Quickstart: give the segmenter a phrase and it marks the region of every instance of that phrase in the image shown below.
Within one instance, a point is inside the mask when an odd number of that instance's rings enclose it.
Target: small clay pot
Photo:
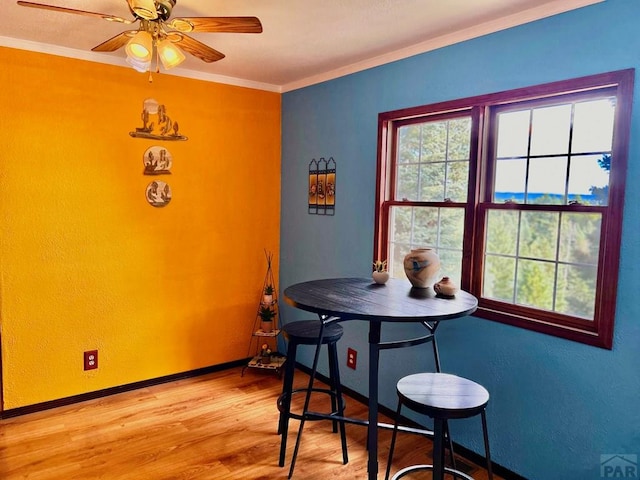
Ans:
[[[435,283],[433,287],[435,292],[439,295],[445,297],[454,297],[459,290],[457,286],[449,279],[451,278],[444,276],[439,282]]]

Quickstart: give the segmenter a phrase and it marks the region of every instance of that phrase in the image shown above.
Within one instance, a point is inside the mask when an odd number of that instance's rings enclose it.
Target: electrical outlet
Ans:
[[[357,361],[357,351],[351,348],[348,348],[347,353],[347,367],[351,368],[355,370],[356,369]]]
[[[90,351],[84,351],[84,370],[90,370],[98,368],[98,350],[94,350]]]

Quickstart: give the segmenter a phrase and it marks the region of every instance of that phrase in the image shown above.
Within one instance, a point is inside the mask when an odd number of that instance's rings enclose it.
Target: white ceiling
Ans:
[[[231,0],[178,0],[171,17],[218,16],[256,16],[262,21],[264,32],[259,34],[211,33],[191,34],[196,38],[226,55],[223,60],[208,64],[188,55],[188,60],[170,73],[191,77],[284,92],[503,29],[599,2],[605,0]],[[126,29],[126,25],[109,22],[97,18],[17,6],[16,0],[0,0],[0,45],[125,66],[123,49],[110,54],[90,52],[91,48]],[[126,0],[36,0],[41,3],[131,18]]]

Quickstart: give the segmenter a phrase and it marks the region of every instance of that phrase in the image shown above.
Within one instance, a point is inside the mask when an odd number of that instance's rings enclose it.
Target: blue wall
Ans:
[[[640,58],[640,1],[634,0],[608,1],[285,94],[283,100],[282,216],[280,282],[283,288],[293,283],[322,277],[370,275],[373,246],[375,184],[378,113],[403,108],[639,66]],[[493,460],[505,467],[531,480],[600,479],[600,454],[640,454],[640,303],[636,295],[640,261],[639,227],[640,223],[640,188],[634,188],[640,173],[640,91],[634,102],[614,345],[609,351],[472,317],[441,324],[439,332],[443,369],[484,383],[492,395],[488,413]],[[306,197],[308,162],[319,157],[333,157],[337,163],[336,216],[326,217],[307,214]],[[429,351],[417,348],[382,353],[380,403],[395,409],[395,383],[402,375],[432,368]],[[357,371],[341,368],[344,384],[365,395],[367,391],[367,326],[362,322],[347,322],[340,350],[344,366],[347,346],[359,351]],[[479,422],[474,419],[454,424],[454,439],[466,447],[482,453]],[[284,322],[309,317],[290,307],[283,307]],[[408,333],[389,329],[389,337]]]

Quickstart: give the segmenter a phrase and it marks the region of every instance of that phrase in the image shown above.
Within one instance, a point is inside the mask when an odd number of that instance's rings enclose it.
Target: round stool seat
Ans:
[[[433,465],[413,465],[400,470],[393,476],[392,480],[398,480],[411,473],[424,470],[432,470],[434,480],[443,480],[445,473],[452,474],[458,478],[472,480],[474,479],[456,468],[451,438],[448,432],[448,421],[452,419],[460,419],[472,417],[477,415],[481,416],[488,479],[493,480],[486,417],[486,409],[489,399],[489,392],[482,386],[472,381],[455,375],[440,373],[419,373],[404,377],[397,382],[398,406],[395,424],[390,447],[385,480],[389,478],[401,410],[403,405],[416,412],[431,417],[433,421]],[[448,441],[452,459],[452,469],[445,466],[444,443]]]
[[[289,323],[284,325],[282,328],[286,339],[302,345],[316,345],[320,334],[321,320],[303,320]],[[337,342],[342,336],[344,332],[341,325],[336,323],[325,326],[323,334],[322,344],[329,344]]]
[[[440,373],[420,373],[404,377],[397,384],[397,391],[403,402],[410,409],[434,418],[452,419],[472,417],[482,412],[485,408],[489,400],[489,393],[484,387],[470,380],[455,375]]]

